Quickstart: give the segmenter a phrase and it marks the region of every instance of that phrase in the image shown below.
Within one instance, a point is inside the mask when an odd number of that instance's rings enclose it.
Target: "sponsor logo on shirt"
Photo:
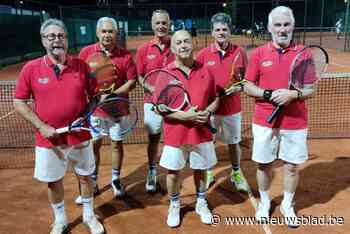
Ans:
[[[147,58],[150,60],[152,60],[156,58],[156,55],[152,54],[148,54],[150,55],[147,55]]]
[[[272,66],[273,62],[272,64],[272,61],[268,60],[267,61],[263,61],[262,64],[263,67],[267,67]]]
[[[211,66],[214,65],[215,65],[215,61],[212,61],[210,60],[206,63]]]
[[[43,84],[47,84],[49,81],[49,77],[39,77],[38,79],[38,83]]]

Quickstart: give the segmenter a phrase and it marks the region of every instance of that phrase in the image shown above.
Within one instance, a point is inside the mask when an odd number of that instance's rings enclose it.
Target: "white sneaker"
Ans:
[[[294,210],[293,205],[283,205],[283,202],[282,205],[280,207],[280,211],[284,217],[284,220],[288,227],[293,228],[295,228],[299,226],[298,222],[298,218]]]
[[[146,187],[146,192],[151,193],[155,193],[157,189],[157,181],[156,170],[148,170],[147,180],[146,182],[145,189]]]
[[[56,224],[56,222],[52,225],[52,229],[50,233],[51,234],[64,234],[69,232],[69,228],[67,223],[65,222],[57,222]]]
[[[115,179],[117,180],[113,180],[111,184],[112,185],[113,193],[115,197],[121,197],[125,196],[125,191],[122,184],[121,183],[119,179]]]
[[[91,234],[103,234],[104,232],[104,228],[102,224],[100,223],[96,217],[97,216],[92,216],[88,219],[83,221],[83,222],[89,229]]]
[[[267,223],[269,221],[270,203],[271,202],[265,203],[267,202],[259,202],[256,212],[255,216],[256,220],[257,221],[261,223]]]
[[[237,170],[237,171],[232,170],[230,177],[231,184],[232,182],[238,191],[242,192],[246,192],[250,189],[247,188],[249,187],[247,182],[241,170]]]
[[[179,226],[180,222],[180,202],[171,202],[169,206],[168,213],[167,221],[167,225],[172,228]]]
[[[207,201],[204,199],[200,199],[199,201],[198,199],[196,205],[195,210],[198,215],[200,215],[201,222],[205,224],[212,224],[212,221],[213,217],[211,212],[208,207]]]
[[[78,205],[82,205],[82,197],[80,194],[75,200],[75,204]]]

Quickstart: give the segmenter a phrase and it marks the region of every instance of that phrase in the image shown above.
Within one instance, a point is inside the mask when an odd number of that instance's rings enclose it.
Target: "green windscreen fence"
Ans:
[[[41,20],[39,16],[14,15],[8,14],[0,14],[0,25],[1,29],[0,40],[0,59],[17,56],[23,56],[26,54],[33,52],[41,51],[42,49],[39,32],[40,28]]]

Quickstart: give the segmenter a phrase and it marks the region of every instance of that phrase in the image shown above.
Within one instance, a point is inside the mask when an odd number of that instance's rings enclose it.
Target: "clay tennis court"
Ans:
[[[303,225],[296,229],[289,229],[284,225],[230,225],[224,223],[225,217],[255,217],[254,199],[246,194],[235,191],[229,181],[230,166],[225,146],[217,142],[216,149],[219,161],[215,169],[216,182],[208,192],[208,202],[214,213],[221,216],[221,222],[215,226],[203,225],[194,210],[196,198],[191,170],[185,169],[182,178],[184,183],[181,191],[182,211],[183,218],[180,227],[171,230],[166,224],[168,201],[165,183],[165,171],[158,167],[159,179],[159,192],[152,195],[146,193],[144,186],[147,167],[146,144],[125,144],[125,159],[121,177],[122,182],[126,187],[127,197],[121,200],[113,198],[110,186],[111,169],[109,145],[103,146],[99,181],[98,182],[102,193],[95,198],[95,210],[101,219],[108,233],[265,233],[347,233],[350,228],[350,211],[348,207],[350,192],[350,176],[348,172],[350,167],[350,141],[349,137],[350,119],[342,111],[349,112],[348,99],[350,81],[335,85],[334,97],[330,98],[315,97],[314,103],[308,103],[314,109],[312,115],[317,117],[318,124],[313,125],[309,132],[314,136],[323,137],[317,132],[325,132],[336,139],[309,139],[310,159],[300,169],[300,182],[295,199],[298,216],[313,217],[313,224]],[[19,138],[10,136],[16,136],[23,131],[31,132],[22,123],[5,119],[0,121],[0,130],[10,127],[16,134],[8,136],[2,132],[1,137],[7,136],[8,148],[0,149],[0,202],[0,233],[49,233],[52,215],[48,202],[46,186],[33,179],[33,148],[16,148]],[[82,223],[82,208],[75,205],[74,200],[78,193],[77,183],[73,173],[68,173],[65,178],[65,201],[67,214],[73,234],[78,233],[89,233]],[[243,129],[245,138],[242,143],[243,155],[241,166],[255,197],[257,197],[256,166],[251,160],[251,145],[249,125],[246,121]],[[279,207],[282,197],[282,163],[277,161],[270,194],[273,201],[272,217],[281,217]],[[336,50],[329,50],[331,61],[328,72],[350,72],[350,55]],[[0,71],[0,80],[15,80],[23,64],[7,66]],[[315,225],[324,217],[328,218],[332,216],[333,223],[326,225]],[[0,102],[0,109],[12,110],[8,102]],[[138,39],[136,43],[128,39],[128,47],[134,48],[131,43],[137,44],[148,39]],[[246,112],[244,118],[249,119],[252,112]],[[144,134],[140,129],[136,134]],[[334,105],[341,103],[343,107]],[[205,39],[199,38],[201,43]],[[336,225],[336,221],[343,224]],[[328,84],[321,82],[323,86]]]

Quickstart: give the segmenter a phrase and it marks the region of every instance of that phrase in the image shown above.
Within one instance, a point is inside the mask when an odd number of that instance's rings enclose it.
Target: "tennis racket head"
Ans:
[[[135,127],[137,123],[138,119],[138,111],[135,104],[127,98],[115,95],[114,94],[109,95],[98,103],[97,107],[102,109],[108,116],[112,120],[115,122],[120,123],[121,133],[123,135],[131,132]],[[94,131],[97,129],[91,129]],[[92,128],[91,123],[90,126]]]
[[[92,78],[96,79],[97,89],[96,87],[96,92],[99,93],[109,93],[113,92],[115,87],[114,88],[115,81],[117,78],[117,69],[107,52],[100,50],[101,51],[97,51],[89,56],[86,61],[88,64],[90,68],[90,78]]]
[[[185,107],[190,107],[190,104],[188,95],[186,91],[181,83],[175,84],[177,83],[169,83],[161,90],[156,90],[155,95],[156,102],[155,103],[157,108],[159,112],[168,112],[183,111],[187,108]]]
[[[190,105],[189,101],[189,97],[182,82],[173,74],[165,70],[159,69],[153,71],[146,76],[144,81],[145,87],[151,87],[152,91],[152,102],[160,113],[165,112],[172,112],[182,110],[184,110],[185,106],[189,106]]]
[[[298,90],[302,89],[307,85],[312,85],[316,83],[320,79],[327,68],[329,62],[329,58],[328,54],[325,49],[319,46],[315,45],[311,45],[303,48],[296,56],[293,60],[290,68],[289,89],[294,89]]]
[[[230,89],[231,91],[232,87],[238,86],[243,84],[247,81],[244,80],[245,70],[245,68],[243,63],[242,60],[244,59],[243,56],[239,50],[235,56],[232,62],[232,63],[229,76],[230,76],[230,79],[228,83],[226,84],[222,93],[220,96],[225,96],[231,94]]]

